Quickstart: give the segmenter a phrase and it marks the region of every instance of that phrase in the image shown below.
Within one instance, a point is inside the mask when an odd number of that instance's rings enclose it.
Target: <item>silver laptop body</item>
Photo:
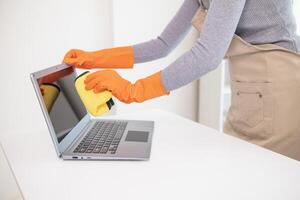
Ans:
[[[31,80],[46,122],[58,156],[66,160],[148,160],[150,156],[151,147],[154,125],[153,121],[114,120],[98,119],[92,118],[86,111],[75,89],[74,82],[77,76],[76,72],[69,66],[64,64],[55,66],[31,74]],[[83,139],[86,139],[94,128],[102,124],[113,126],[117,124],[123,124],[123,133],[120,137],[118,145],[113,151],[101,152],[103,153],[93,151],[89,153],[78,151],[78,146],[82,143]],[[41,89],[41,84],[51,84],[58,88],[60,92],[50,112],[46,106]],[[66,75],[63,73],[67,70],[72,72]],[[50,78],[51,83],[48,82]]]

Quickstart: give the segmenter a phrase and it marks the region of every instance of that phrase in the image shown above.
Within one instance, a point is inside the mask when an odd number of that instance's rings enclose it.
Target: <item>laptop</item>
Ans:
[[[65,64],[61,64],[31,74],[31,78],[37,98],[44,116],[58,156],[65,160],[148,160],[150,157],[152,138],[154,127],[154,121],[127,120],[125,119],[115,120],[104,119],[98,118],[94,118],[88,114],[74,86],[74,82],[78,75],[73,68]],[[42,86],[47,86],[51,95],[44,99],[45,91]]]

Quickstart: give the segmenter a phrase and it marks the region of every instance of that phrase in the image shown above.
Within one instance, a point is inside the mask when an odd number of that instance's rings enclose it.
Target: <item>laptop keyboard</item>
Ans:
[[[119,145],[121,139],[123,135],[127,125],[127,122],[120,121],[116,122],[99,121],[95,123],[95,124],[92,128],[81,141],[79,145],[75,148],[74,153],[83,153],[102,154],[106,154],[108,153],[115,154]]]

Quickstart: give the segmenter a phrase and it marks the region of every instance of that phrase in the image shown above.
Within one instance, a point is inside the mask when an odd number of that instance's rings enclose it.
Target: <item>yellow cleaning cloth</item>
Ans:
[[[97,94],[92,91],[94,90],[89,90],[89,91],[85,89],[85,84],[84,82],[86,78],[90,73],[86,72],[77,77],[75,81],[75,86],[78,93],[84,105],[89,113],[95,117],[100,116],[104,114],[109,111],[114,104],[113,99],[112,101],[112,96],[111,92],[107,91],[102,92]]]
[[[43,92],[43,99],[45,104],[48,111],[48,113],[50,113],[53,106],[60,92],[60,88],[57,86],[53,84],[49,84],[45,83],[41,85],[40,84],[40,88]]]

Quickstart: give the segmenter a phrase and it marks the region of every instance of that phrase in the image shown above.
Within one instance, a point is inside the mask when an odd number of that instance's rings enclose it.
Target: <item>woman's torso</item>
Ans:
[[[297,27],[294,15],[293,14],[293,0],[247,0],[241,17],[237,28],[236,33],[238,35],[248,42],[252,44],[264,44],[268,43],[275,44],[288,49],[296,52],[300,52],[300,38],[297,34]],[[209,9],[211,0],[199,0],[202,5],[207,9]]]

